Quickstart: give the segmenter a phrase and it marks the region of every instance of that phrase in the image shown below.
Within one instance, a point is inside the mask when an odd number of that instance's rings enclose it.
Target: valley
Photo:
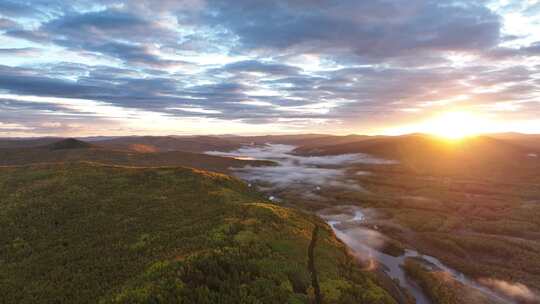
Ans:
[[[318,272],[316,280],[326,303],[350,303],[360,301],[391,304],[396,302],[377,284],[377,278],[368,272],[361,271],[342,243],[338,242],[330,229],[319,219],[302,212],[268,203],[259,194],[237,179],[222,174],[177,167],[141,168],[83,162],[44,164],[0,168],[1,225],[0,244],[0,303],[189,303],[254,303],[261,300],[267,303],[308,303],[316,301],[312,275],[307,262]],[[315,244],[311,254],[307,251],[310,243]],[[314,228],[318,231],[313,241]]]
[[[533,139],[521,145],[507,139],[477,138],[460,142],[448,142],[422,135],[394,137],[311,135],[218,138],[214,144],[211,137],[175,138],[108,138],[104,140],[64,139],[48,142],[39,140],[13,142],[0,141],[1,185],[3,204],[4,249],[2,289],[15,291],[9,295],[10,302],[31,303],[32,297],[74,300],[99,299],[104,302],[144,303],[152,299],[188,299],[200,303],[225,296],[267,297],[254,286],[239,290],[228,284],[237,280],[229,270],[242,267],[230,261],[239,258],[253,261],[252,279],[268,288],[268,303],[288,299],[293,302],[354,303],[354,299],[375,303],[537,303],[540,286],[539,260],[540,256],[540,180],[538,159],[529,155],[537,152]],[[107,269],[114,269],[109,262],[125,265],[103,277],[103,285],[87,286],[91,293],[81,294],[72,288],[86,280],[97,283]],[[225,272],[210,281],[207,266],[218,262]],[[27,286],[23,283],[35,276],[35,271],[49,274]],[[169,150],[197,140],[191,151]],[[47,289],[43,284],[51,279],[56,275],[57,286]],[[72,270],[79,267],[95,269],[82,275]],[[110,235],[106,239],[110,247],[98,239],[106,230]],[[309,261],[309,244],[316,244],[312,251],[314,261]],[[289,283],[277,286],[272,284],[286,277]],[[244,182],[213,171],[237,176]],[[103,260],[102,250],[113,253]],[[193,294],[182,286],[201,291]],[[190,271],[198,273],[195,282]]]
[[[384,272],[393,267],[401,284],[421,303],[448,301],[452,303],[495,303],[536,302],[538,298],[535,294],[539,288],[537,267],[540,251],[538,218],[540,210],[534,199],[540,196],[537,160],[516,148],[506,148],[504,142],[495,156],[478,159],[485,142],[489,145],[498,144],[489,139],[474,139],[455,154],[444,147],[437,147],[437,152],[446,154],[433,155],[414,138],[414,145],[401,138],[387,139],[393,146],[397,140],[406,142],[386,150],[373,150],[371,143],[361,142],[349,145],[367,146],[372,154],[363,154],[364,149],[341,150],[337,153],[326,153],[323,148],[313,155],[305,153],[306,148],[276,144],[253,146],[226,153],[209,152],[213,155],[236,156],[271,160],[278,163],[277,167],[237,168],[236,175],[255,184],[279,203],[318,213],[350,205],[365,209],[370,216],[362,216],[362,221],[348,223],[345,230],[336,229],[335,223],[331,225],[339,237],[361,257],[366,265],[371,263],[367,257],[380,256],[376,261]],[[438,257],[436,268],[420,267],[429,259],[433,265],[433,257],[424,258],[417,268],[426,273],[452,274],[440,284],[449,290],[443,294],[431,292],[422,282],[422,276],[409,274],[406,279],[401,267],[410,270],[414,262],[409,258],[419,256],[413,249]],[[358,239],[364,237],[368,230],[368,243],[358,247]],[[414,286],[408,283],[412,275],[420,282]],[[412,149],[424,152],[421,162]],[[395,156],[395,160],[379,158],[374,155]],[[419,283],[429,295],[429,299],[417,288]],[[393,259],[404,254],[398,266]],[[435,167],[431,160],[436,158],[441,167]],[[438,143],[433,139],[429,144],[435,148]],[[468,295],[464,298],[457,296],[464,291]],[[365,232],[360,235],[354,235],[358,229]],[[347,211],[344,216],[355,216]],[[513,156],[519,160],[509,160]]]

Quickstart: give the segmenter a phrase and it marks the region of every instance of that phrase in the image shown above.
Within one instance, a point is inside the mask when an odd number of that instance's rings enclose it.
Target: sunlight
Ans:
[[[485,131],[485,124],[484,120],[470,112],[446,112],[426,122],[424,128],[425,132],[431,134],[449,139],[459,139],[470,136],[476,135]]]
[[[451,140],[458,140],[463,138],[486,133],[496,132],[500,131],[497,123],[483,116],[473,112],[467,111],[448,111],[435,114],[432,117],[418,123],[403,125],[385,130],[382,133],[386,135],[400,135],[414,133],[420,133],[429,134]]]

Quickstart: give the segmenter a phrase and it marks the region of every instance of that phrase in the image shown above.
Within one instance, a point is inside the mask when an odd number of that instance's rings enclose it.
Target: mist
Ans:
[[[526,286],[520,283],[514,283],[496,279],[489,278],[487,279],[480,279],[479,282],[484,285],[493,289],[511,298],[515,299],[519,301],[524,301],[528,303],[539,303],[536,301],[540,301],[540,298],[535,294]]]
[[[380,165],[397,163],[395,161],[378,158],[365,154],[358,153],[327,156],[306,156],[294,155],[293,152],[296,147],[292,145],[276,144],[265,144],[267,145],[243,147],[235,151],[230,152],[210,151],[205,153],[212,155],[225,156],[240,159],[249,159],[270,160],[276,162],[277,166],[270,166],[258,167],[248,166],[241,168],[233,168],[237,176],[245,180],[262,184],[269,190],[281,190],[301,187],[305,190],[304,195],[317,197],[317,192],[324,190],[321,188],[338,188],[346,190],[365,191],[357,182],[347,177],[344,166],[352,164],[375,164]]]

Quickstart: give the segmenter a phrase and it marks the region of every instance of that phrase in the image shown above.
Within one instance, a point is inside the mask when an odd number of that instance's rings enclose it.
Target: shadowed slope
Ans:
[[[0,148],[17,148],[36,147],[49,145],[56,142],[62,140],[62,138],[50,137],[45,137],[41,138],[0,138]]]
[[[217,150],[225,151],[232,150],[239,148],[240,144],[234,141],[212,136],[131,136],[129,137],[120,137],[96,142],[100,145],[108,148],[140,151],[142,147],[145,151],[158,152],[174,151],[195,152],[201,152]]]
[[[62,140],[59,141],[46,146],[46,148],[48,148],[52,150],[58,150],[77,149],[86,149],[94,147],[94,146],[86,142],[79,140],[71,138],[66,139]]]
[[[48,163],[90,161],[119,165],[142,166],[184,166],[220,172],[228,172],[229,168],[234,167],[242,167],[248,165],[257,166],[272,165],[272,162],[264,161],[239,160],[232,158],[185,152],[176,151],[164,152],[152,152],[145,150],[141,152],[122,150],[114,150],[77,140],[70,139],[66,139],[45,146],[39,147],[14,148],[10,149],[0,149],[0,165],[22,165],[40,163]]]

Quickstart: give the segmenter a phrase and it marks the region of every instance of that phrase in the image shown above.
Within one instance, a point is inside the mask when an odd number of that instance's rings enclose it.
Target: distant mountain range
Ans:
[[[0,164],[18,164],[30,161],[35,162],[44,162],[85,159],[117,162],[122,164],[145,165],[151,164],[160,165],[186,165],[224,172],[231,166],[242,165],[239,160],[216,157],[200,154],[209,151],[233,151],[245,145],[258,145],[267,143],[297,145],[295,153],[306,155],[331,155],[355,153],[364,153],[389,159],[397,160],[416,170],[457,170],[477,168],[484,173],[491,167],[495,169],[501,167],[508,168],[537,167],[540,151],[540,135],[531,135],[512,133],[504,133],[478,136],[455,141],[451,141],[424,134],[415,134],[399,136],[373,136],[353,135],[341,136],[318,134],[251,136],[135,136],[108,138],[86,142],[82,139],[36,138],[30,139],[0,139]],[[17,153],[12,153],[15,148],[20,149]]]
[[[143,151],[132,149],[124,149],[111,145],[101,145],[101,142],[87,142],[71,138],[69,139],[34,139],[27,141],[17,142],[12,145],[7,145],[4,140],[3,146],[11,146],[10,148],[0,148],[0,165],[22,165],[42,163],[56,163],[86,161],[98,162],[107,164],[154,167],[159,166],[182,166],[219,172],[229,172],[230,167],[242,167],[248,165],[258,166],[265,165],[273,165],[268,161],[242,160],[226,157],[215,156],[198,153],[179,151],[169,151],[165,152],[155,151]]]
[[[403,244],[435,254],[467,274],[496,273],[506,279],[509,268],[512,274],[532,286],[539,286],[534,266],[538,256],[536,247],[527,245],[527,250],[507,243],[511,241],[533,244],[538,232],[538,173],[540,169],[540,135],[508,134],[479,136],[451,141],[423,134],[396,136],[328,135],[320,134],[252,136],[134,136],[124,137],[0,139],[0,243],[7,245],[0,248],[0,292],[8,303],[31,303],[38,297],[41,303],[70,302],[133,303],[172,302],[180,298],[189,303],[237,303],[241,300],[266,299],[261,303],[317,303],[317,297],[324,297],[324,303],[407,303],[406,297],[392,280],[378,272],[364,272],[325,223],[314,215],[303,213],[324,206],[346,203],[380,211],[376,226],[402,248]],[[314,175],[342,170],[344,180],[362,186],[356,190],[323,183],[315,188],[315,196],[304,196],[310,189],[278,193],[288,204],[272,203],[260,192],[233,177],[217,173],[235,174],[231,168],[250,166],[277,166],[261,170],[280,168],[275,162],[209,155],[207,151],[233,151],[243,146],[263,145],[269,143],[295,146],[290,159],[301,158],[305,161],[336,155],[364,153],[396,161],[383,165],[352,163],[340,168],[331,163],[305,166]],[[502,249],[512,253],[512,262],[521,264],[527,271],[513,272],[512,266],[487,265]],[[297,174],[286,168],[279,174]],[[475,248],[476,243],[495,247]]]

